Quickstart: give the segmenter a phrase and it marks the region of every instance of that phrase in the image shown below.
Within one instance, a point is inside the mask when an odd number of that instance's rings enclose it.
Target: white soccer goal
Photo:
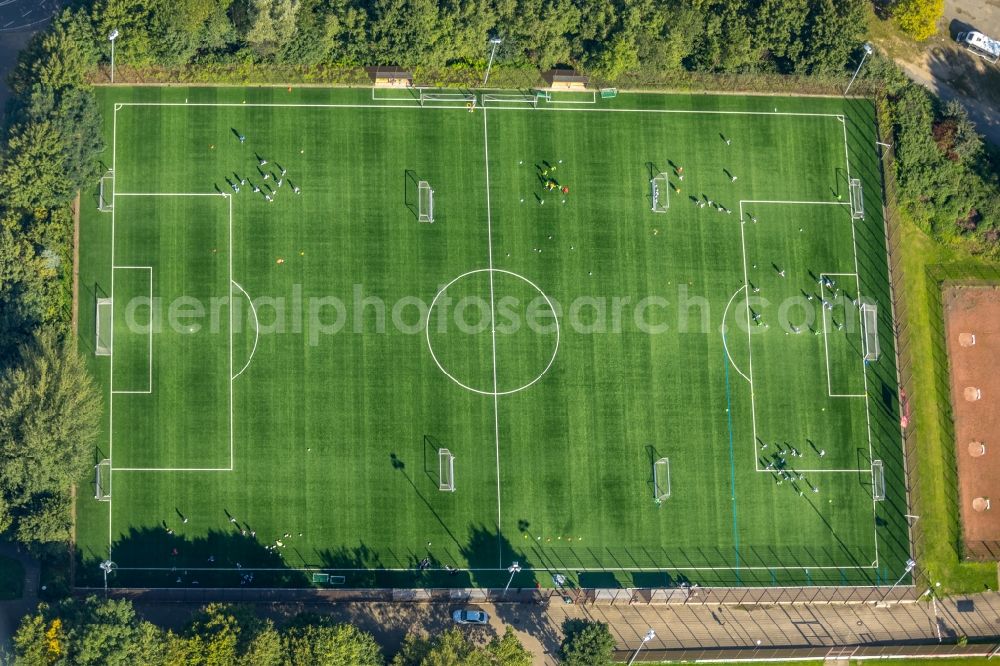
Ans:
[[[882,460],[876,459],[872,461],[873,500],[880,501],[885,500],[885,487],[884,466]]]
[[[863,338],[863,352],[865,361],[877,361],[879,357],[880,353],[877,322],[877,305],[870,303],[863,303],[861,307]]]
[[[475,108],[478,99],[474,93],[454,93],[436,92],[421,90],[419,100],[421,106],[431,105],[434,106],[456,106],[468,108]]]
[[[95,351],[95,355],[100,356],[110,356],[112,352],[111,337],[113,303],[111,298],[98,298],[96,306],[95,328],[96,326],[95,337],[96,342]]]
[[[95,498],[99,501],[110,501],[111,497],[111,463],[110,459],[104,459],[95,465]]]
[[[434,223],[434,192],[427,181],[418,181],[418,218],[419,222]]]
[[[860,179],[850,179],[850,200],[852,219],[864,219],[864,206],[862,185]]]
[[[439,490],[450,492],[455,492],[454,462],[455,457],[447,448],[440,448],[439,453]]]
[[[100,179],[98,209],[102,212],[110,212],[113,210],[114,198],[114,171],[110,170]]]
[[[659,503],[671,496],[670,470],[669,459],[665,457],[656,461],[653,466],[654,496],[654,501]]]
[[[656,213],[666,213],[669,208],[669,191],[671,187],[668,176],[664,173],[660,173],[650,180],[652,211]]]

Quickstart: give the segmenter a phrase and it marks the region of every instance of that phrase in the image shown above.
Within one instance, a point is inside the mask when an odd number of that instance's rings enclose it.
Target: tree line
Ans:
[[[455,626],[431,636],[413,633],[407,635],[399,651],[388,661],[372,635],[352,625],[336,622],[320,614],[302,613],[281,624],[256,615],[251,607],[212,603],[198,611],[182,629],[173,632],[140,618],[129,600],[103,600],[91,597],[84,599],[70,598],[53,605],[41,604],[36,612],[23,618],[13,640],[15,666],[61,665],[86,666],[172,666],[311,666],[320,665],[338,666],[530,666],[533,658],[510,630],[487,641],[474,641],[468,632]]]

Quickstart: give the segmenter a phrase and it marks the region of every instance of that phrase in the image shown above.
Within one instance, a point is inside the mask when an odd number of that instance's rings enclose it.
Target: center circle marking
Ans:
[[[554,363],[558,351],[560,340],[560,328],[556,310],[550,298],[535,283],[521,275],[508,270],[492,268],[483,268],[466,272],[454,278],[440,289],[432,300],[428,309],[425,330],[426,341],[430,355],[441,372],[459,386],[471,392],[483,395],[494,396],[508,395],[522,391],[534,385],[547,373]],[[532,380],[522,385],[512,389],[500,391],[489,391],[476,388],[461,381],[447,370],[435,354],[431,337],[431,315],[438,300],[452,285],[467,277],[481,273],[502,274],[521,280],[535,290],[544,299],[552,313],[553,320],[555,324],[555,343],[552,354],[543,370]],[[495,365],[496,348],[494,343],[493,348],[493,360]],[[495,327],[495,314],[491,319],[491,325]],[[490,332],[495,335],[495,330]]]

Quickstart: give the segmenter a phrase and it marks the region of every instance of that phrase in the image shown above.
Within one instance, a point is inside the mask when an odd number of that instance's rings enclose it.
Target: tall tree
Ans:
[[[560,653],[564,664],[568,666],[603,666],[611,664],[615,642],[607,624],[603,622],[567,619],[563,625],[564,639],[560,648]]]
[[[26,543],[68,540],[71,518],[68,497],[72,486],[92,464],[102,410],[101,401],[92,379],[75,347],[50,330],[42,330],[32,343],[22,346],[20,363],[0,377],[0,530],[14,526],[18,540]]]

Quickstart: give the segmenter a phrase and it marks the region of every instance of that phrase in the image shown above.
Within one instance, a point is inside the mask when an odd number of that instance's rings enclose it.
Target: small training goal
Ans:
[[[660,173],[650,180],[652,211],[656,213],[666,213],[669,208],[669,194],[670,184],[668,176],[664,173]]]
[[[114,170],[108,170],[106,174],[101,177],[99,185],[99,191],[98,210],[101,212],[112,212],[114,204]]]
[[[850,202],[852,219],[864,219],[864,206],[862,185],[860,179],[850,179]]]
[[[94,497],[99,501],[110,501],[111,497],[111,463],[110,459],[103,459],[95,465],[95,493]]]
[[[864,358],[865,361],[877,361],[879,357],[880,353],[877,323],[877,305],[870,303],[864,303],[861,307],[863,339],[862,337]]]
[[[659,503],[667,499],[671,496],[670,468],[669,459],[665,457],[655,461],[653,468],[654,502]]]
[[[111,298],[98,298],[96,303],[95,332],[95,355],[100,356],[110,356],[112,352],[111,336],[113,303]]]
[[[439,490],[449,492],[455,492],[454,462],[455,457],[447,448],[440,448],[439,453]]]
[[[427,181],[418,181],[418,221],[428,223],[434,223],[434,192]]]

